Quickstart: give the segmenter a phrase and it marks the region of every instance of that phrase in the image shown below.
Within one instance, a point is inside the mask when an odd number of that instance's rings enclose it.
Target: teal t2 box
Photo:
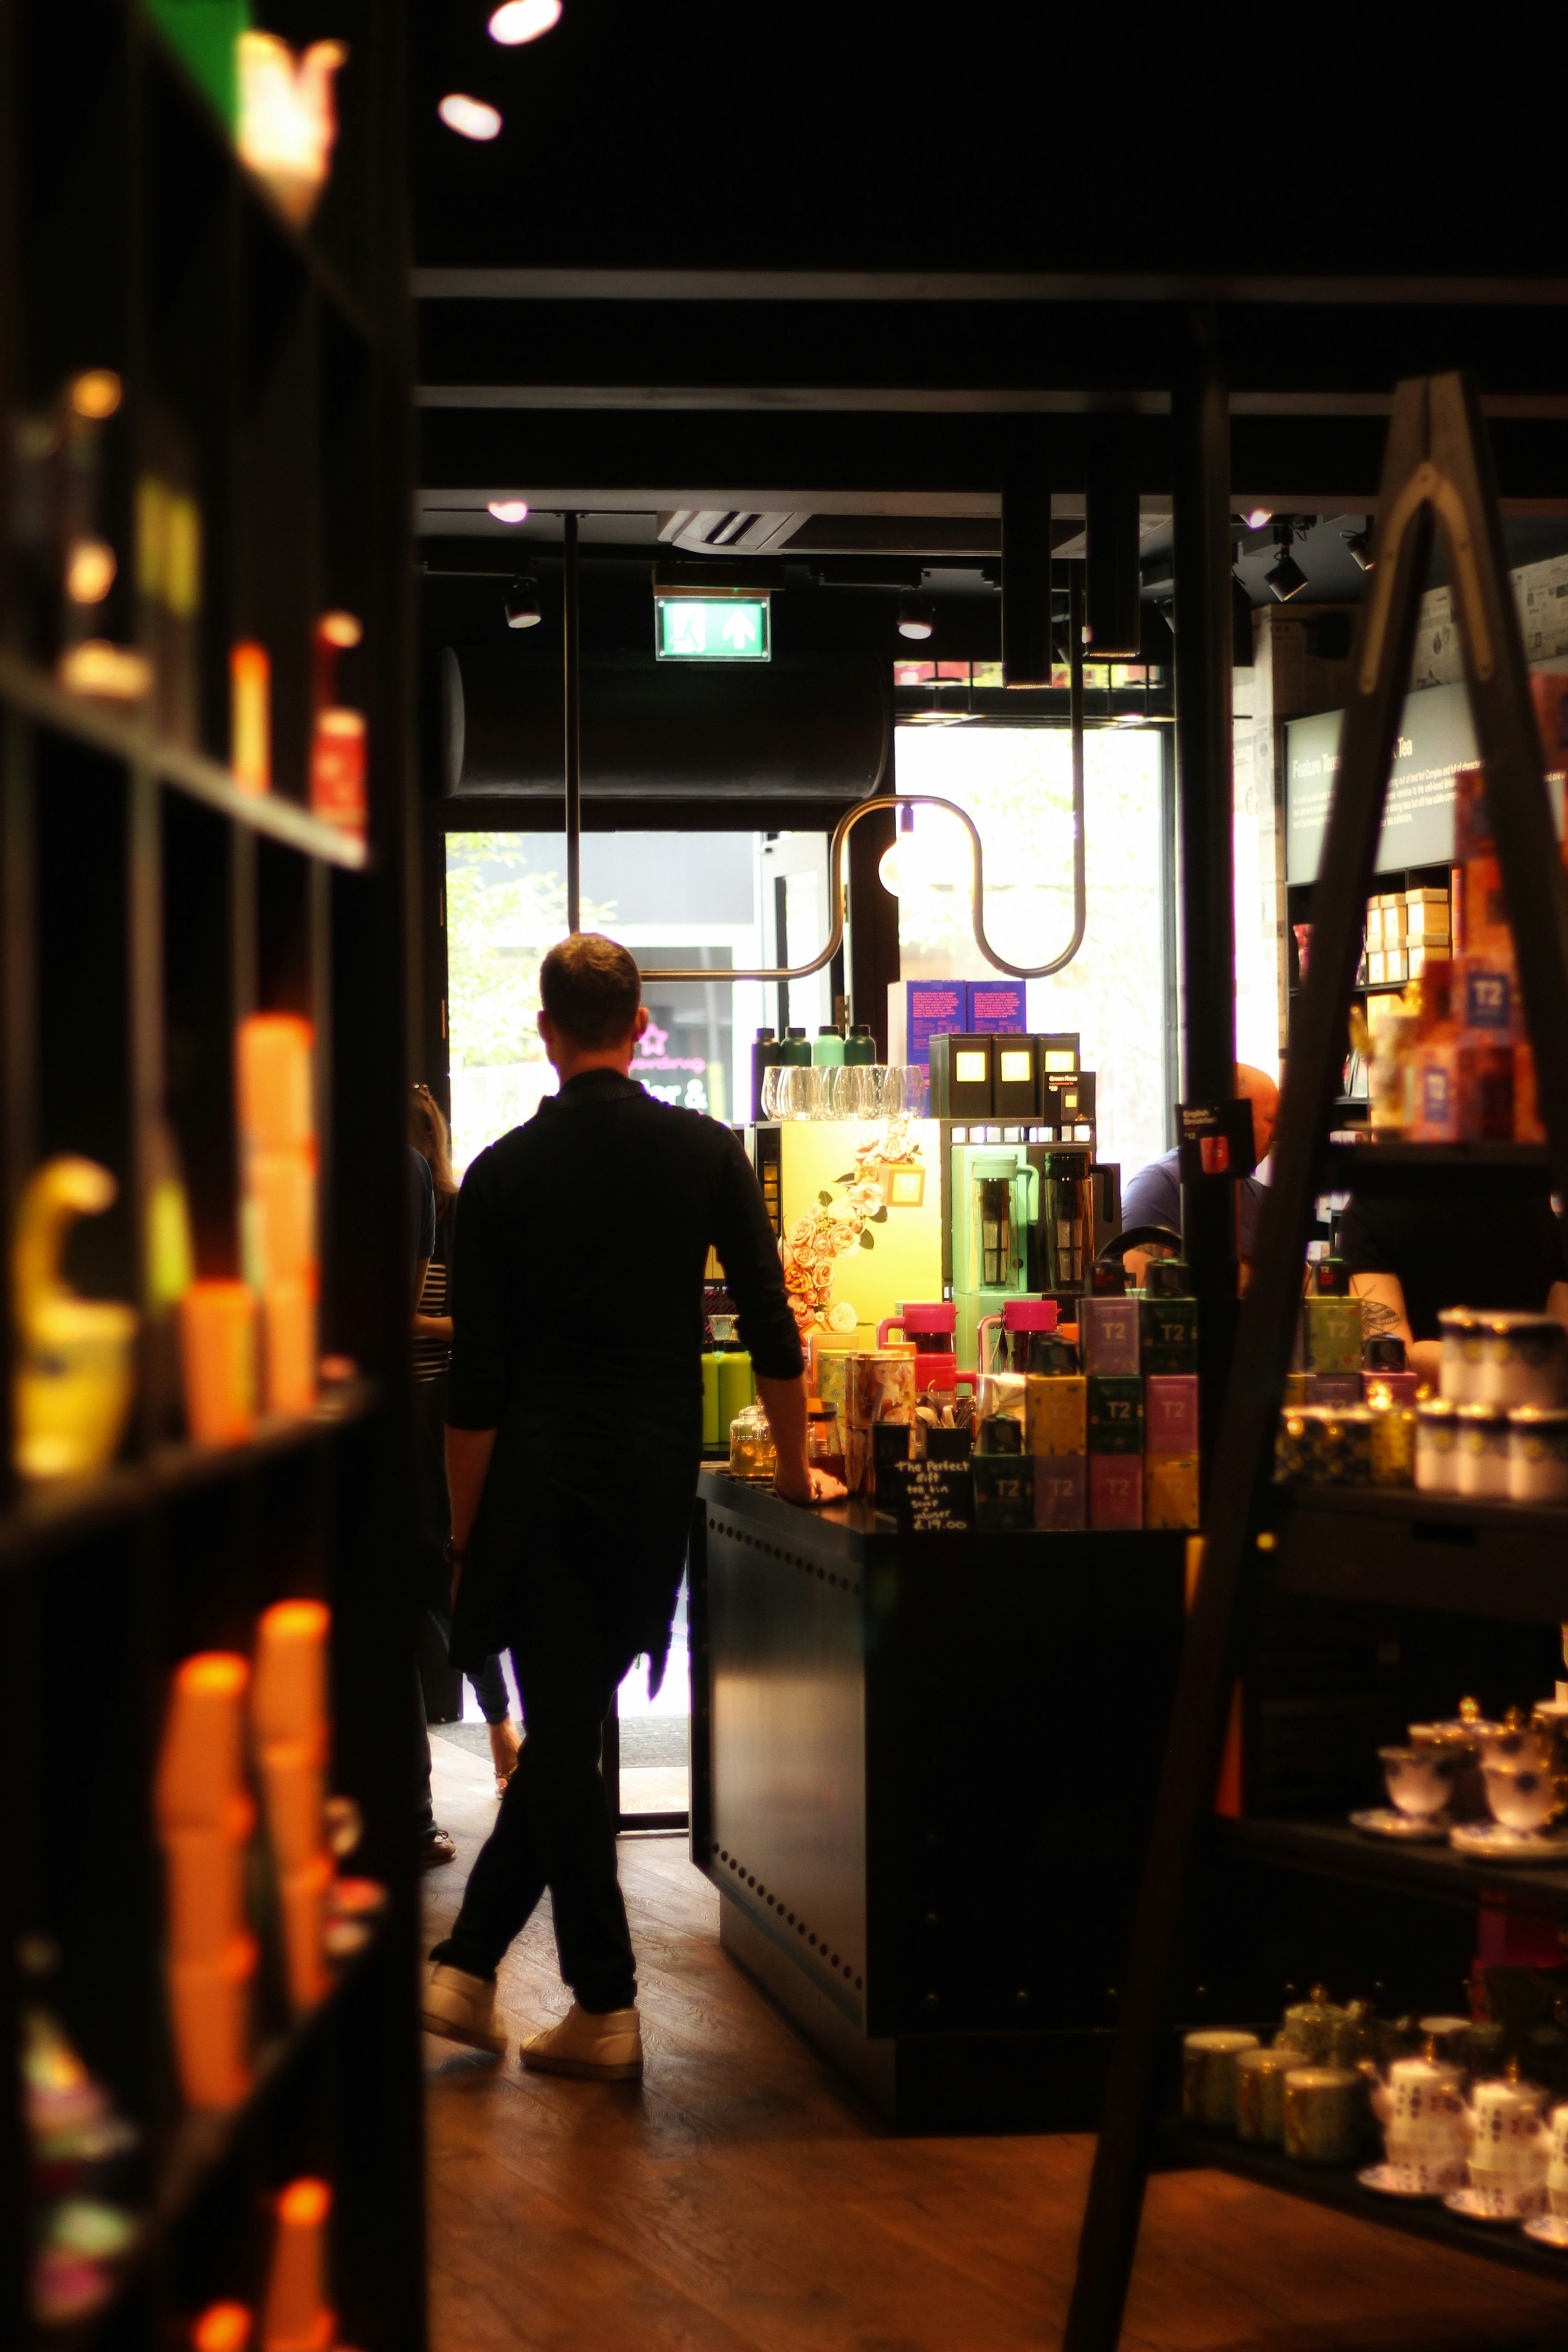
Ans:
[[[1197,1371],[1197,1301],[1193,1298],[1144,1296],[1141,1302],[1142,1368],[1146,1374],[1192,1374]]]
[[[1089,1455],[1110,1454],[1142,1454],[1144,1444],[1143,1382],[1140,1377],[1100,1375],[1088,1378],[1088,1444]]]

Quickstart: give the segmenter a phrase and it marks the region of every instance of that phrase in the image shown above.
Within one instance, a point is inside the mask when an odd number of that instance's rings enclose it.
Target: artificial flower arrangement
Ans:
[[[856,1328],[858,1318],[851,1301],[833,1298],[835,1264],[852,1250],[874,1248],[873,1226],[884,1223],[889,1214],[881,1171],[889,1162],[908,1162],[920,1157],[910,1118],[902,1113],[888,1120],[884,1128],[855,1150],[853,1169],[833,1181],[842,1196],[825,1189],[809,1213],[792,1221],[781,1245],[786,1291],[801,1332],[821,1329],[845,1335]]]

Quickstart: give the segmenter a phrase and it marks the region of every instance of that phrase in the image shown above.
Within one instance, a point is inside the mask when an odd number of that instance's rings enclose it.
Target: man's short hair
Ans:
[[[641,1001],[640,976],[635,960],[626,948],[602,935],[578,932],[550,949],[541,965],[540,982],[542,1006],[566,1037],[582,1049],[599,1051],[620,1043],[632,1030]]]

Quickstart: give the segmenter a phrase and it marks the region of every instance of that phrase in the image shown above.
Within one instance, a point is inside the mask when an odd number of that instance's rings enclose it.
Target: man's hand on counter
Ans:
[[[786,1476],[782,1459],[774,1479],[774,1491],[783,1498],[805,1507],[829,1504],[846,1499],[847,1489],[841,1482],[821,1470],[805,1467],[803,1474],[794,1470]]]
[[[806,1507],[843,1500],[847,1491],[839,1481],[808,1465],[806,1439],[807,1426],[805,1376],[786,1380],[771,1378],[759,1373],[755,1378],[758,1393],[766,1412],[777,1455],[774,1491],[784,1498]]]

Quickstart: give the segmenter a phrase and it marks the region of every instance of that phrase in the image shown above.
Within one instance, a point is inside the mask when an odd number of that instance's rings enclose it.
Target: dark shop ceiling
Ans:
[[[1272,519],[1260,532],[1237,525],[1237,574],[1255,604],[1268,599],[1275,519],[1295,518],[1292,550],[1314,602],[1353,602],[1364,582],[1344,543],[1374,506],[1391,387],[1404,375],[1466,364],[1481,378],[1515,562],[1568,547],[1568,303],[1548,168],[1558,137],[1535,137],[1529,77],[1512,79],[1506,121],[1470,75],[1462,200],[1434,144],[1367,131],[1384,72],[1411,125],[1440,97],[1453,118],[1448,64],[1363,26],[1357,68],[1369,106],[1314,110],[1308,180],[1293,165],[1306,130],[1258,100],[1259,49],[1175,23],[1115,41],[1061,15],[981,0],[963,12],[883,5],[766,17],[705,5],[673,13],[625,0],[567,0],[552,31],[515,49],[488,37],[489,0],[449,0],[416,12],[414,66],[419,541],[433,572],[548,565],[569,509],[594,559],[785,562],[801,580],[926,584],[942,595],[994,596],[1003,471],[1021,447],[1045,453],[1060,556],[1081,554],[1085,415],[1116,412],[1137,445],[1146,596],[1170,568],[1171,400],[1201,315],[1220,339],[1232,389],[1233,505]],[[436,113],[448,91],[484,100],[502,120],[491,141],[458,138]],[[531,510],[510,526],[487,509],[511,499]]]

